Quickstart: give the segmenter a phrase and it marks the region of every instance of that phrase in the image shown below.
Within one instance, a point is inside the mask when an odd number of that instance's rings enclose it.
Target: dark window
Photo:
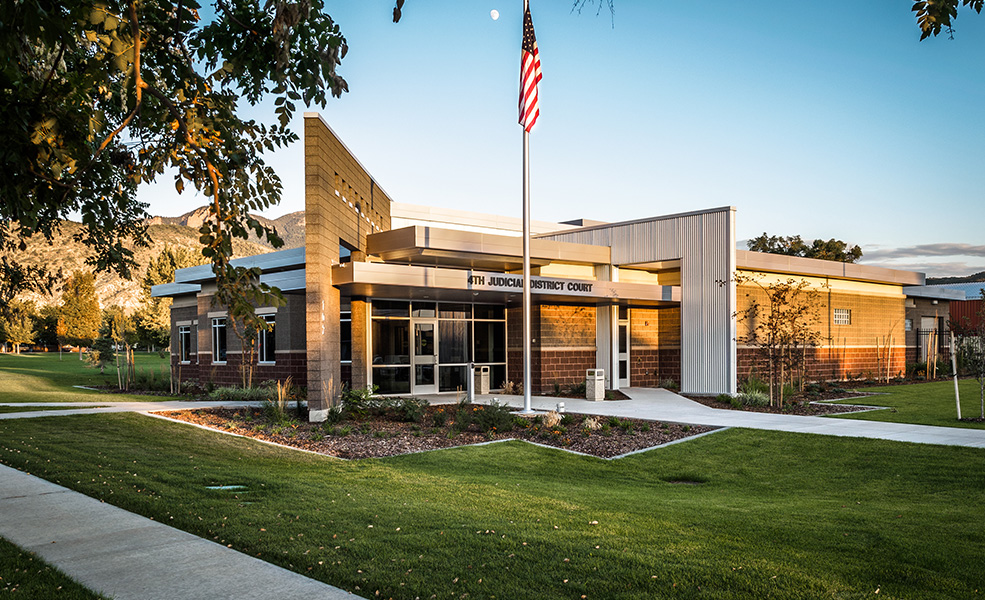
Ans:
[[[374,300],[372,303],[372,315],[375,317],[398,317],[409,318],[409,302]]]
[[[226,318],[212,318],[212,362],[225,362],[227,358]]]
[[[179,336],[179,360],[182,362],[190,362],[191,354],[191,335],[190,326],[181,326],[178,328]]]
[[[259,342],[259,347],[258,362],[273,363],[276,361],[275,355],[276,346],[275,339],[275,315],[265,315],[261,318],[268,324],[269,329],[260,331],[258,336]]]
[[[340,354],[342,362],[351,362],[352,359],[351,354],[352,347],[351,330],[351,312],[342,312],[340,315]]]

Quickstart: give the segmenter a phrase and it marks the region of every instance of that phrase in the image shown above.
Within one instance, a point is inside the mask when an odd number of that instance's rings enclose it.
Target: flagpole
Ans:
[[[523,377],[524,413],[532,413],[531,384],[531,308],[530,285],[530,220],[529,197],[529,132],[524,125],[523,130],[523,286],[522,290],[523,312]],[[524,15],[528,9],[528,0],[523,0]]]
[[[529,195],[529,133],[524,128],[523,139],[523,382],[524,404],[523,412],[528,413],[532,412],[531,399],[531,301],[530,278],[530,218]]]

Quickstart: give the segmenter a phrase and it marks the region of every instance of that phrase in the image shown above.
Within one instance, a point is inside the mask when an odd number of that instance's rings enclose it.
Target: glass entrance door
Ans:
[[[437,322],[432,320],[428,321],[415,320],[413,328],[414,341],[413,346],[413,384],[412,389],[413,393],[426,394],[437,393],[437,351],[436,336]]]
[[[618,330],[618,380],[620,388],[629,387],[630,383],[629,369],[630,347],[629,337],[630,329],[630,320],[629,309],[625,307],[619,307]]]

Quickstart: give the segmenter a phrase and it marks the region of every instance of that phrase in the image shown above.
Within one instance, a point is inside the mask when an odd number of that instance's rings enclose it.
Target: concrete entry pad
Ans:
[[[358,597],[349,593],[185,532],[134,514],[9,467],[0,464],[0,536],[37,555],[90,589],[119,600],[226,599],[337,599]]]

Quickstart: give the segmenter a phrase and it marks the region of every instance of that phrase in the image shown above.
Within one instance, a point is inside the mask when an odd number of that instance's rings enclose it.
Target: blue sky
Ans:
[[[920,270],[932,275],[962,275],[985,269],[985,17],[962,9],[952,41],[942,37],[921,42],[909,2],[898,0],[745,3],[720,1],[669,2],[617,0],[615,17],[593,4],[574,14],[569,0],[530,0],[545,75],[540,87],[541,117],[531,136],[531,212],[534,219],[559,221],[580,218],[614,221],[728,205],[738,207],[738,237],[744,239],[763,233],[842,239],[863,246],[865,263]],[[327,3],[351,46],[340,70],[351,90],[319,111],[394,200],[517,216],[521,213],[521,129],[516,122],[522,0],[407,0],[399,25],[391,23],[392,0]],[[268,157],[286,183],[283,203],[269,217],[303,209],[303,155],[300,143]],[[205,203],[188,193],[178,197],[168,179],[141,192],[152,214],[177,215]]]

